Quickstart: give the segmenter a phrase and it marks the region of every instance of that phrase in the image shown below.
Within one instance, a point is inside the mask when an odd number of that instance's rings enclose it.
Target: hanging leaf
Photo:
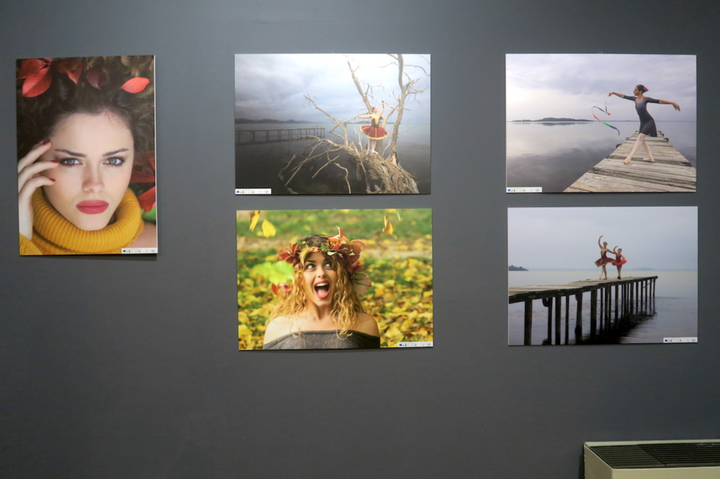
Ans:
[[[51,59],[27,59],[22,62],[19,70],[17,76],[17,80],[22,80],[27,78],[37,73],[42,69],[46,69],[49,65]]]
[[[69,58],[58,61],[53,64],[56,70],[60,73],[65,73],[77,86],[82,70],[82,61],[77,58]]]
[[[268,238],[270,237],[274,237],[276,234],[276,230],[274,226],[274,225],[267,220],[263,220],[262,225],[262,231],[261,236]]]
[[[366,293],[367,289],[372,285],[371,279],[367,273],[355,273],[352,277],[352,285],[355,292],[362,295],[362,294]]]
[[[121,89],[128,92],[133,94],[138,93],[144,90],[150,82],[150,80],[146,78],[142,77],[136,77],[129,80],[123,84],[120,88]]]
[[[393,236],[393,226],[387,215],[384,215],[384,224],[383,233]]]
[[[156,187],[154,187],[149,190],[145,192],[138,197],[141,209],[147,212],[151,210],[156,204]]]
[[[85,75],[86,79],[90,85],[97,89],[101,89],[107,79],[107,73],[104,67],[97,66],[88,70]]]
[[[22,96],[30,98],[35,97],[45,92],[50,86],[52,79],[48,63],[45,66],[40,68],[37,72],[25,78],[22,88]]]
[[[250,220],[249,231],[253,231],[256,226],[260,216],[261,211],[259,210],[255,210],[250,212]]]

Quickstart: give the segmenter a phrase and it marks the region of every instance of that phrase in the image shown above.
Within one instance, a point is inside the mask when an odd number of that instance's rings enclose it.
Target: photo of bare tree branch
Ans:
[[[236,145],[236,192],[254,194],[258,188],[269,194],[426,194],[430,192],[430,57],[426,55],[385,54],[381,55],[296,55],[236,55],[235,141]]]

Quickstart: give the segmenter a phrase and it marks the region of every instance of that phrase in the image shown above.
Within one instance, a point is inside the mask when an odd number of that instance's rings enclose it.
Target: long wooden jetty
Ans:
[[[235,144],[247,144],[266,143],[307,139],[315,137],[325,138],[325,127],[310,127],[308,128],[265,129],[243,130],[235,130]]]
[[[547,310],[547,337],[543,344],[563,344],[562,323],[562,309],[564,297],[565,323],[564,345],[569,343],[569,330],[570,320],[569,313],[571,298],[576,302],[575,335],[577,339],[582,339],[583,301],[584,292],[590,294],[590,339],[595,338],[599,334],[609,333],[620,328],[622,324],[633,318],[641,315],[645,316],[655,314],[655,283],[658,276],[646,276],[607,280],[586,280],[560,285],[525,286],[509,288],[509,304],[524,302],[524,345],[532,345],[533,301],[539,299]]]
[[[622,163],[630,153],[639,134],[635,133],[619,144],[615,150],[567,188],[564,192],[696,192],[697,171],[682,154],[670,144],[668,139],[660,131],[657,137],[646,137],[655,162],[643,161],[648,157],[643,147],[639,148],[628,165]]]

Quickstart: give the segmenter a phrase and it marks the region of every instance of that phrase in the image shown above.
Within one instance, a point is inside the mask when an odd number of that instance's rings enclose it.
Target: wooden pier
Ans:
[[[267,129],[243,130],[235,130],[235,144],[252,144],[278,142],[308,139],[316,137],[321,138],[325,137],[325,127],[312,127],[308,128]]]
[[[631,277],[622,279],[596,280],[585,280],[562,285],[523,286],[509,288],[509,304],[524,302],[524,345],[532,345],[533,301],[539,299],[547,310],[547,337],[543,344],[569,344],[570,308],[571,297],[576,301],[575,336],[579,343],[583,333],[583,301],[584,293],[590,293],[590,339],[616,331],[635,317],[653,315],[655,310],[655,284],[657,276]],[[562,331],[563,297],[564,299],[564,342]]]
[[[629,164],[625,165],[623,161],[630,153],[636,141],[638,133],[636,132],[615,149],[610,155],[601,161],[563,192],[696,192],[696,170],[686,158],[670,144],[668,139],[659,131],[658,137],[646,137],[655,162],[644,161],[647,156],[644,148],[640,147]]]

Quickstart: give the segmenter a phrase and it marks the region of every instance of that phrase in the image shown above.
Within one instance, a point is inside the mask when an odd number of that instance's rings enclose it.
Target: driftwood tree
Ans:
[[[406,65],[402,54],[389,54],[390,60],[385,68],[393,67],[397,69],[398,90],[393,89],[391,95],[393,103],[385,103],[385,108],[390,110],[381,119],[380,125],[384,128],[392,118],[393,126],[387,146],[382,143],[374,151],[362,146],[364,135],[358,131],[351,131],[348,126],[357,116],[345,120],[336,117],[319,106],[312,95],[305,95],[306,99],[319,111],[325,115],[334,125],[330,132],[334,139],[311,137],[314,141],[301,155],[294,155],[278,175],[288,190],[294,193],[298,192],[293,186],[300,176],[314,181],[325,168],[337,168],[342,172],[340,176],[344,182],[343,189],[347,189],[347,193],[418,193],[418,186],[412,175],[403,168],[398,155],[397,144],[404,112],[409,109],[407,105],[413,101],[417,101],[417,96],[425,91],[416,85],[424,77],[430,74],[420,65]],[[347,62],[350,75],[367,110],[368,114],[372,113],[373,103],[379,103],[375,97],[375,89],[380,87],[365,83],[356,75],[358,68]]]

